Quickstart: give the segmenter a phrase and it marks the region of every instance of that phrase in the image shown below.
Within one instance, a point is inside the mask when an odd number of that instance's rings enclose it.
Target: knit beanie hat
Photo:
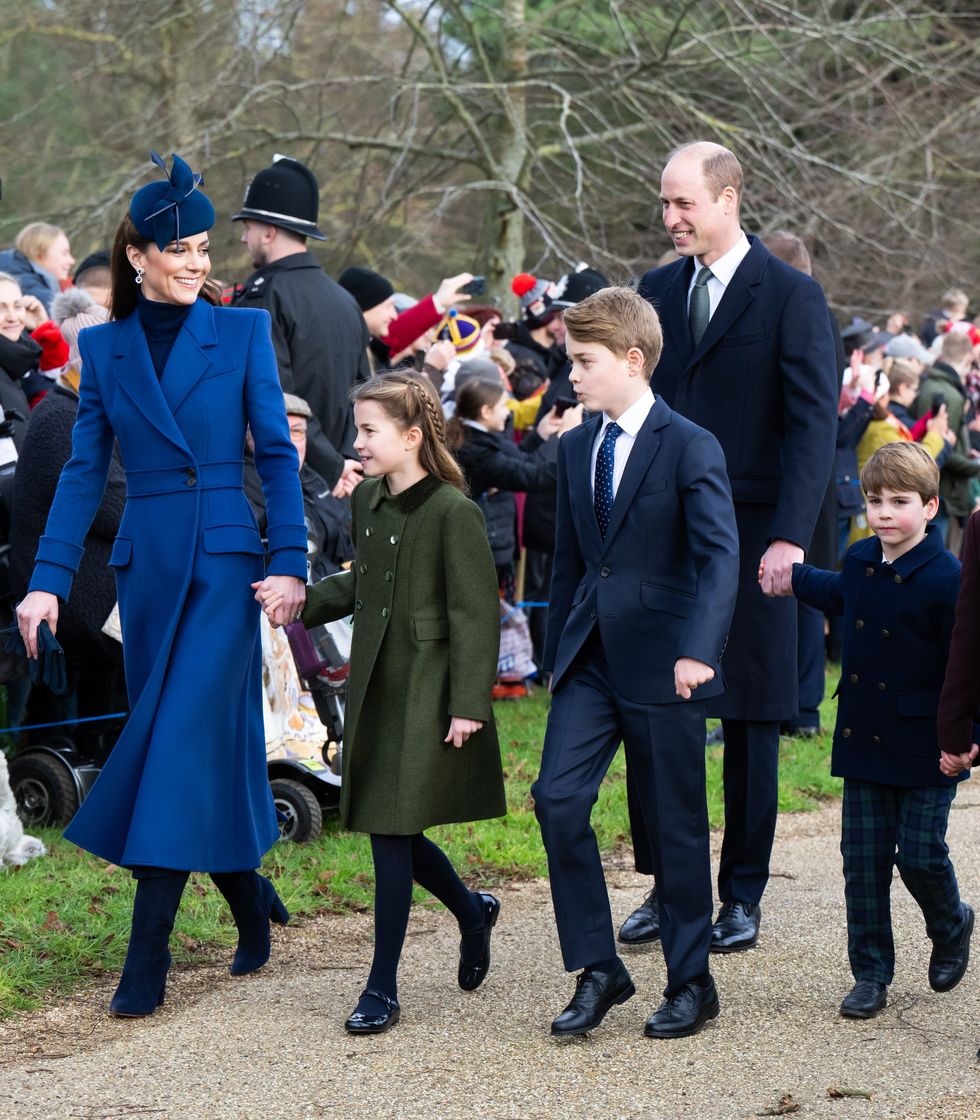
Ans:
[[[523,315],[526,321],[543,326],[542,320],[548,321],[554,285],[551,281],[537,278],[530,274],[520,273],[513,277],[511,285],[513,293],[519,298]]]
[[[378,273],[368,268],[353,266],[346,269],[339,277],[338,283],[354,297],[362,312],[368,311],[395,295],[395,289],[389,281]]]
[[[39,368],[41,372],[49,373],[63,368],[69,360],[69,347],[55,323],[49,320],[40,324],[31,334],[31,338],[41,346],[41,353],[39,361]]]
[[[478,321],[468,316],[461,314],[455,308],[450,310],[438,335],[439,340],[452,340],[457,356],[462,359],[472,355],[481,348],[481,328]]]
[[[78,345],[78,336],[82,329],[106,322],[108,318],[108,310],[94,301],[84,289],[72,288],[59,293],[52,302],[51,309],[52,318],[59,328],[67,350],[66,363],[78,369],[82,366]]]

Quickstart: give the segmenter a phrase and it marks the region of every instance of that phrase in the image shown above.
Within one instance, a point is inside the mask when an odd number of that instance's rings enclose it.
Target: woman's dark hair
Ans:
[[[438,479],[465,492],[463,473],[447,448],[444,414],[439,399],[426,378],[409,373],[383,371],[354,387],[350,394],[351,402],[375,400],[402,430],[418,426],[422,432],[423,438],[419,454],[419,461],[424,470]]]
[[[137,307],[138,287],[136,283],[136,272],[129,260],[125,249],[131,245],[145,253],[153,243],[141,236],[127,211],[118,227],[111,250],[110,271],[110,319],[120,320],[129,316]],[[208,278],[201,287],[200,297],[213,305],[221,305],[220,289]]]
[[[450,447],[455,449],[461,447],[465,441],[465,420],[480,422],[482,408],[487,405],[492,406],[498,402],[505,392],[503,383],[477,377],[466,381],[455,390],[455,412],[447,426],[447,441]]]

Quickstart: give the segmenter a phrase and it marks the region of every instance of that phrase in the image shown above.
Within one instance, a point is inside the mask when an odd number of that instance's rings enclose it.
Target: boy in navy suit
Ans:
[[[890,915],[890,892],[894,865],[923,912],[933,946],[928,973],[929,985],[938,993],[952,989],[966,972],[975,911],[961,900],[944,836],[958,778],[941,773],[936,719],[951,637],[960,576],[960,562],[944,548],[939,527],[930,524],[938,509],[939,472],[931,456],[919,444],[896,441],[877,450],[860,474],[873,536],[850,547],[841,572],[823,571],[804,564],[793,565],[792,594],[826,613],[843,614],[844,641],[831,773],[844,778],[841,848],[845,882],[849,957],[855,984],[840,1006],[842,1016],[861,1019],[873,1017],[885,1006],[894,971],[894,947]]]
[[[738,548],[733,506],[723,455],[717,440],[654,397],[648,382],[662,350],[661,326],[653,308],[632,290],[607,287],[565,313],[571,386],[593,418],[561,439],[559,453],[555,562],[543,666],[552,673],[552,699],[539,777],[532,792],[547,854],[558,932],[566,971],[582,970],[573,999],[551,1027],[554,1035],[580,1035],[598,1026],[609,1009],[634,995],[633,981],[616,952],[608,896],[590,816],[602,780],[621,740],[639,792],[660,896],[667,983],[662,1004],[646,1023],[647,1036],[668,1038],[692,1035],[719,1012],[718,996],[708,966],[712,910],[705,776],[704,700],[723,691],[720,662],[734,608],[738,577]]]

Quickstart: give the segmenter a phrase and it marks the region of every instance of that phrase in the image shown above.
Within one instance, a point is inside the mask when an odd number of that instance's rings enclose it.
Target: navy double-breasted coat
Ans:
[[[138,315],[83,330],[78,340],[84,368],[71,457],[59,481],[30,587],[67,598],[87,532],[103,492],[115,438],[127,476],[127,502],[109,563],[116,573],[131,716],[94,787],[66,831],[67,839],[114,863],[186,870],[225,871],[255,868],[278,834],[266,772],[261,700],[259,609],[249,585],[265,573],[263,544],[241,485],[246,424],[251,429],[269,512],[269,573],[305,577],[306,534],[296,452],[290,441],[266,311],[212,307],[200,298],[191,308],[160,377],[156,375]]]

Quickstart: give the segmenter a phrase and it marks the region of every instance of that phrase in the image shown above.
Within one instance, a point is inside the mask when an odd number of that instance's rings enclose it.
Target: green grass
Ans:
[[[124,959],[134,886],[127,872],[109,866],[62,840],[59,829],[41,832],[50,854],[23,867],[0,871],[0,1016],[35,1007],[52,997],[72,991],[103,971],[118,972]],[[499,703],[496,711],[506,778],[509,815],[498,820],[433,829],[430,833],[472,886],[489,886],[507,879],[544,876],[547,866],[529,794],[538,767],[549,698],[542,689],[526,700]],[[288,908],[296,914],[363,909],[371,904],[373,882],[368,837],[339,832],[335,820],[327,820],[321,839],[310,845],[278,844],[266,858],[263,869],[274,881]],[[184,897],[172,946],[175,962],[193,962],[235,942],[235,931],[226,907],[207,876],[194,876]],[[780,811],[808,810],[840,794],[840,782],[829,775],[830,735],[811,740],[783,740],[780,779]],[[619,751],[608,774],[592,821],[603,852],[629,842],[624,759]],[[722,825],[722,749],[708,748],[708,812],[713,827]],[[833,726],[833,704],[826,702],[822,715],[825,728]]]

